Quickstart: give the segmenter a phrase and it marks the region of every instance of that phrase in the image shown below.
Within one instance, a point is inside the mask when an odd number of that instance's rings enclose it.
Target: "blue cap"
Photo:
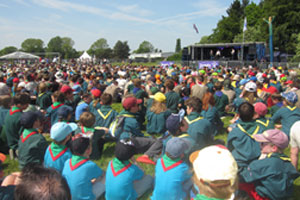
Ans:
[[[256,76],[253,76],[249,79],[252,81],[256,82],[257,80]]]
[[[249,79],[242,79],[239,83],[239,85],[245,85],[248,81],[249,83]]]
[[[176,137],[174,137],[168,141],[166,145],[166,152],[171,156],[174,158],[177,158],[181,156],[189,147],[188,143],[185,139]]]
[[[285,98],[285,99],[291,103],[293,103],[293,104],[297,102],[298,101],[298,97],[296,93],[294,92],[287,92],[285,93],[281,93],[281,96]]]
[[[57,112],[57,115],[59,119],[65,119],[69,116],[68,115],[72,113],[73,109],[72,107],[65,105],[64,105],[60,107]]]
[[[57,122],[51,127],[50,134],[51,139],[56,140],[54,141],[60,142],[64,140],[67,136],[78,128],[77,124],[73,123]]]
[[[37,111],[36,112],[32,111],[27,111],[29,112],[23,112],[20,118],[20,123],[24,128],[28,129],[33,127],[34,122],[38,119],[42,121],[43,119],[43,114],[41,112]]]
[[[81,86],[77,84],[73,86],[72,89],[74,90],[73,93],[73,94],[77,94],[80,93],[81,89]]]

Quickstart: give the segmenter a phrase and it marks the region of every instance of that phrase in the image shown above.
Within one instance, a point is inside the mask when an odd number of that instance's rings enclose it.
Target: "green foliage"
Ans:
[[[260,27],[252,27],[248,26],[248,27],[244,34],[245,34],[244,39],[245,42],[251,42],[264,41],[264,39],[261,34],[261,32],[259,28]],[[234,42],[242,42],[243,40],[243,32],[242,32],[238,34],[234,37],[233,43]]]
[[[151,43],[147,41],[143,41],[139,46],[139,48],[133,52],[136,53],[147,53],[152,52],[154,51],[154,47]]]
[[[206,44],[211,43],[211,41],[210,36],[202,36],[200,41],[199,44]]]
[[[1,50],[0,51],[0,56],[15,52],[15,51],[19,50],[15,47],[13,46],[10,46],[6,47]]]
[[[48,43],[47,48],[47,52],[55,52],[60,53],[61,57],[63,53],[62,50],[62,45],[63,41],[61,37],[57,36],[55,37],[50,39],[50,41]],[[53,57],[53,55],[47,54],[46,53],[47,57]]]
[[[130,49],[128,44],[127,41],[121,42],[123,41],[118,40],[115,45],[113,49],[113,53],[115,58],[120,59],[126,59],[128,58]]]
[[[61,58],[67,59],[74,58],[78,57],[78,53],[73,47],[75,43],[71,38],[67,37],[65,37],[61,38],[60,36],[56,36],[56,37],[50,39],[47,46],[47,52],[48,54],[46,54],[47,57],[53,57],[54,55],[49,54],[50,52],[55,52],[60,54]]]
[[[22,42],[21,46],[23,51],[31,53],[44,52],[44,42],[40,39],[29,38]]]
[[[180,53],[176,53],[171,56],[170,55],[167,59],[167,61],[177,61],[182,60],[182,52],[178,52]]]
[[[112,54],[112,49],[110,49],[106,39],[102,38],[100,38],[92,44],[90,48],[87,52],[91,55],[95,55],[98,58],[111,58]]]
[[[300,32],[297,36],[296,44],[296,48],[295,53],[297,54],[293,57],[293,61],[298,62],[300,62]]]
[[[178,53],[181,51],[181,40],[179,37],[176,41],[176,43],[175,52]]]

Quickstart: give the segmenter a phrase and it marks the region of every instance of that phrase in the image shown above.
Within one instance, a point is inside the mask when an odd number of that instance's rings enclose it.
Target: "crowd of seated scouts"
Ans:
[[[286,199],[293,197],[293,183],[300,175],[298,171],[298,155],[300,144],[300,105],[298,100],[300,93],[300,82],[295,71],[280,67],[274,67],[263,71],[252,66],[242,68],[220,67],[213,69],[206,68],[199,70],[186,66],[180,68],[176,66],[162,67],[91,65],[61,65],[52,63],[47,66],[15,66],[9,69],[4,67],[0,79],[0,117],[1,137],[0,159],[3,163],[6,158],[18,160],[20,170],[5,177],[2,170],[1,199],[95,199],[104,198],[109,200],[137,199],[149,192],[152,200],[169,199]],[[114,155],[106,167],[99,167],[94,161],[107,156],[103,152],[105,143],[114,143]],[[140,163],[156,166],[154,176],[146,175]],[[215,136],[228,132],[227,141],[218,140]],[[118,113],[111,105],[119,102],[123,109]],[[230,117],[230,125],[224,128],[223,117]],[[289,157],[283,153],[289,145],[291,148]],[[28,188],[28,184],[32,184],[33,192]],[[51,144],[45,139],[50,136]]]

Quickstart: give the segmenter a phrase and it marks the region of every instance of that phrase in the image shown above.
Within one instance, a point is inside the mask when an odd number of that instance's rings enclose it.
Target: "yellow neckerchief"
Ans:
[[[282,157],[282,156],[278,156],[278,158],[280,158],[281,160],[283,160],[283,161],[288,161],[291,162],[291,159],[289,157]],[[273,153],[270,153],[266,156],[269,158],[273,155]],[[277,156],[276,156],[277,157]]]
[[[112,109],[105,115],[102,113],[100,109],[97,110],[100,116],[105,120],[106,120],[111,113],[112,111]]]
[[[181,135],[177,137],[180,138],[189,137],[189,134],[185,133],[184,133]]]
[[[184,117],[184,118],[188,124],[191,124],[199,120],[203,119],[203,117],[199,117],[195,119],[190,121],[188,118],[189,117]]]
[[[248,102],[251,100],[247,97],[245,97],[245,100]],[[257,98],[255,97],[253,99],[256,103]]]
[[[267,120],[265,124],[264,122],[260,120],[257,120],[255,121],[261,124],[266,127],[268,127],[270,120]]]
[[[257,126],[253,133],[252,134],[252,135],[247,132],[239,123],[237,126],[242,132],[243,132],[247,134],[247,135],[253,139],[255,138],[252,136],[257,134],[259,130],[259,126]]]
[[[77,106],[81,105],[82,104],[87,102],[83,101],[80,101],[82,102],[79,102]]]
[[[41,93],[37,96],[39,97],[43,96],[45,93]]]
[[[287,106],[288,109],[292,111],[294,111],[296,108],[296,106],[293,107]]]

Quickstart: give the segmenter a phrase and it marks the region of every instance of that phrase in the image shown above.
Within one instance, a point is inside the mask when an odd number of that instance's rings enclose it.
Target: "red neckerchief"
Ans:
[[[129,168],[132,164],[133,163],[130,163],[122,168],[122,169],[116,172],[115,171],[113,165],[113,161],[111,161],[111,169],[114,176],[117,176]]]
[[[82,133],[85,133],[84,126],[81,126],[81,129]]]
[[[52,160],[55,161],[65,153],[68,149],[67,147],[60,152],[60,153],[55,156],[53,154],[51,147],[51,145],[49,145],[49,150]]]
[[[51,107],[53,110],[58,108],[62,106],[63,105],[65,104],[62,103],[60,104],[56,106],[55,107],[52,103]]]
[[[167,171],[174,168],[179,165],[184,161],[180,160],[177,162],[173,164],[168,167],[165,166],[163,159],[161,159],[161,163],[164,171]]]
[[[17,110],[12,111],[12,109],[9,110],[10,115],[12,115],[18,112],[22,112],[21,111],[20,109],[15,109]]]
[[[87,158],[83,160],[82,160],[73,166],[72,163],[72,157],[69,162],[70,166],[70,167],[72,171],[76,169],[83,164],[89,160],[88,158]]]
[[[23,137],[23,133],[21,136],[22,143],[23,143],[31,136],[38,133],[39,132],[34,131],[30,133],[24,138]]]

